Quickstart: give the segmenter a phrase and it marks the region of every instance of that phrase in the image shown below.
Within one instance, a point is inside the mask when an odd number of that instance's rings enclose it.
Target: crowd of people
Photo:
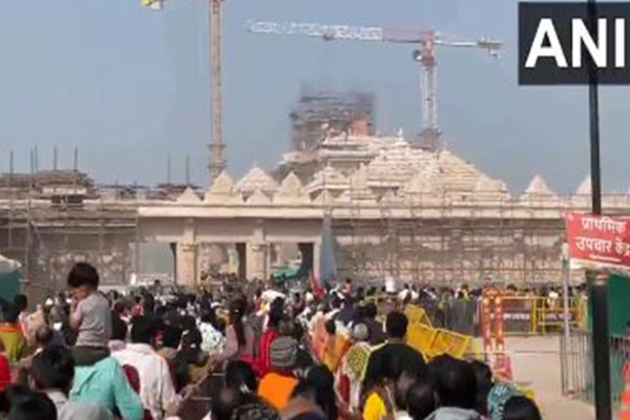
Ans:
[[[480,361],[461,360],[445,355],[428,361],[422,353],[404,342],[410,324],[403,306],[422,303],[426,296],[408,287],[390,301],[377,305],[370,290],[354,286],[350,279],[331,290],[321,289],[296,293],[282,293],[269,286],[250,284],[247,290],[231,288],[224,292],[187,294],[163,294],[158,284],[132,296],[99,292],[99,275],[91,264],[77,263],[67,277],[68,291],[47,299],[35,313],[29,311],[27,298],[22,295],[3,303],[0,330],[0,417],[10,420],[101,420],[117,418],[128,420],[187,420],[181,409],[202,382],[220,377],[209,390],[210,411],[196,416],[211,420],[360,420],[541,420],[541,415],[534,402],[524,396],[514,385],[495,379],[489,366]]]

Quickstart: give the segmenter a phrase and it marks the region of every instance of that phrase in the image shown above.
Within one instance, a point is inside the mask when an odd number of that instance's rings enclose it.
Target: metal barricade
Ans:
[[[449,322],[446,326],[446,329],[465,335],[475,335],[477,329],[479,308],[477,300],[467,299],[455,299],[450,302],[450,310],[452,315],[449,318]]]
[[[562,304],[562,299],[551,299],[543,297],[519,296],[503,296],[504,326],[506,334],[535,334],[558,333],[564,328],[564,308]],[[569,301],[569,320],[572,328],[576,328],[582,324],[583,317],[583,306],[579,298],[571,298]]]
[[[532,317],[533,322],[532,327],[532,333],[537,333],[560,332],[564,327],[564,308],[560,299],[535,298],[534,304],[532,308],[533,312]],[[569,298],[569,321],[571,328],[576,328],[581,324],[583,317],[582,311],[583,307],[580,303],[580,298]]]
[[[574,397],[590,404],[594,404],[594,380],[592,346],[592,333],[588,331],[573,329],[567,337],[563,335],[561,341],[562,392],[566,396]],[[619,410],[623,395],[626,380],[630,367],[630,341],[628,337],[613,336],[609,337],[610,353],[611,387],[614,413]]]
[[[450,331],[442,330],[438,330],[432,348],[433,357],[446,354],[456,358],[462,359],[469,353],[473,351],[471,348],[472,336],[465,335]]]
[[[406,340],[408,345],[414,348],[423,354],[428,359],[434,341],[437,334],[437,330],[431,327],[421,324],[410,324],[408,328]]]
[[[474,335],[477,333],[478,313],[478,302],[473,299],[449,299],[444,301],[438,302],[430,307],[423,306],[427,312],[434,326],[466,335]]]
[[[561,335],[561,372],[562,391],[565,396],[574,397],[588,403],[593,403],[594,391],[592,351],[592,334],[587,331],[573,329],[568,336]]]
[[[425,309],[419,306],[412,305],[408,305],[405,310],[405,314],[407,317],[410,324],[421,324],[425,325],[429,327],[433,327],[431,320]]]
[[[504,327],[506,335],[517,334],[536,334],[557,333],[563,330],[564,324],[564,308],[562,304],[562,299],[550,299],[542,297],[524,296],[502,296]],[[466,335],[479,335],[479,326],[480,306],[479,301],[472,299],[450,299],[436,303],[430,307],[426,305],[421,305],[434,326]],[[577,328],[584,324],[584,305],[581,298],[570,298],[569,303],[569,317],[571,328]]]
[[[434,328],[424,309],[417,306],[408,306],[405,312],[409,320],[409,324],[407,332],[407,343],[419,351],[429,360],[440,355],[447,354],[457,358],[463,358],[466,354],[471,353],[472,335],[465,335],[449,330]]]

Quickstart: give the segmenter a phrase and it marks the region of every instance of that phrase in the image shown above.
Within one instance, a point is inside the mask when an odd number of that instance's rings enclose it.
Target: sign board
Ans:
[[[529,323],[531,320],[532,316],[531,312],[505,312],[502,318],[506,321],[525,321]],[[563,310],[554,310],[556,311],[545,312],[541,318],[547,323],[557,323],[563,321],[565,317]],[[575,311],[571,311],[568,317],[569,321],[573,322],[577,319]]]
[[[590,268],[601,268],[624,269],[630,268],[630,234],[629,219],[588,214],[568,213],[565,217],[569,255],[573,267]]]

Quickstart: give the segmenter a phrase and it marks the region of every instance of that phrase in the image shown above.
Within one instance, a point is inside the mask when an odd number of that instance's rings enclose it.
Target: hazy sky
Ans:
[[[505,180],[516,194],[539,172],[557,191],[573,191],[588,173],[587,87],[518,87],[517,82],[517,0],[228,0],[224,5],[225,138],[227,142],[230,173],[236,178],[254,163],[269,168],[289,146],[288,111],[297,98],[304,82],[341,88],[370,90],[377,94],[379,128],[392,131],[402,127],[411,138],[417,132],[420,119],[419,70],[411,59],[412,46],[365,43],[328,43],[301,37],[272,37],[247,33],[245,24],[248,19],[262,19],[430,28],[453,34],[476,36],[493,35],[506,43],[502,57],[496,61],[480,50],[442,49],[439,53],[439,120],[450,149],[496,177]],[[206,150],[209,137],[209,102],[207,40],[207,3],[203,0],[171,0],[162,12],[150,12],[134,0],[4,0],[0,9],[0,170],[8,170],[8,150],[15,149],[17,169],[28,170],[29,149],[38,144],[40,167],[52,165],[52,146],[59,145],[61,165],[71,166],[73,147],[80,147],[81,169],[92,173],[98,181],[152,184],[166,180],[166,154],[173,153],[173,180],[184,180],[184,154],[190,153],[192,180],[205,185]],[[630,184],[629,88],[603,88],[601,94],[604,188],[625,192]]]

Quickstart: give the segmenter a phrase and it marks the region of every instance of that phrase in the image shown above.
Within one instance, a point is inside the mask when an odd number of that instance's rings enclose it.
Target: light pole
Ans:
[[[594,378],[596,419],[601,420],[612,420],[611,380],[609,342],[607,274],[589,271],[587,277],[590,293],[591,309],[592,317]],[[598,70],[591,57],[589,61],[589,105],[591,174],[592,196],[592,214],[601,215],[602,207],[600,151],[599,107],[598,86]],[[596,0],[588,0],[587,7],[588,22],[591,33],[596,30],[597,14]]]

